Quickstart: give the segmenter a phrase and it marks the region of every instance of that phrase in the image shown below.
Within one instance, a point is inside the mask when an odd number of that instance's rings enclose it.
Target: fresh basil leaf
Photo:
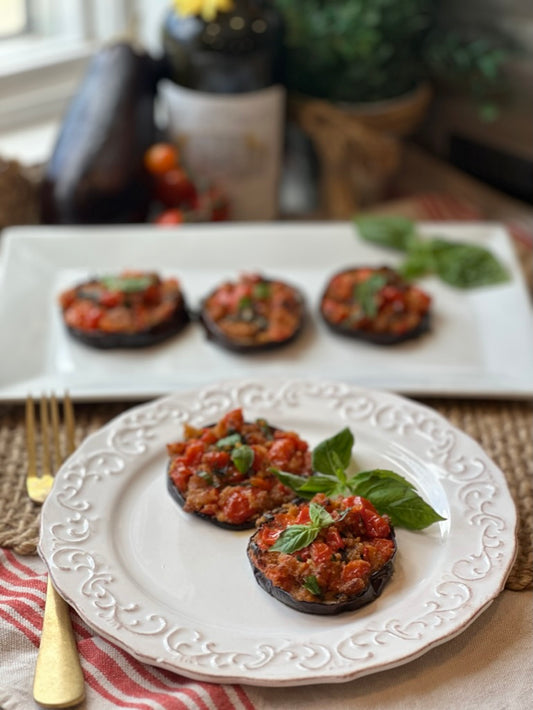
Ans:
[[[477,245],[462,243],[455,243],[440,239],[434,239],[431,244],[435,271],[442,280],[458,288],[472,288],[496,284],[509,280],[509,275],[504,267],[489,250]]]
[[[228,447],[234,447],[237,443],[241,443],[242,439],[240,434],[234,433],[218,440],[216,443],[216,447],[221,449]]]
[[[352,449],[354,444],[354,438],[350,429],[346,427],[335,435],[318,444],[314,449],[312,455],[312,466],[314,470],[322,473],[337,476],[339,467],[344,471],[348,466],[350,462]]]
[[[433,251],[431,242],[426,240],[413,240],[413,241],[407,253],[407,257],[398,269],[398,272],[407,280],[412,280],[431,273],[435,271],[435,267]]]
[[[271,291],[270,283],[262,281],[255,284],[253,288],[253,294],[255,298],[260,299],[265,299],[269,298]]]
[[[360,235],[365,240],[381,246],[403,251],[407,251],[415,235],[415,223],[406,217],[388,215],[376,216],[369,215],[356,217],[354,221]]]
[[[352,484],[356,485],[362,489],[365,484],[383,485],[383,481],[389,484],[396,482],[406,487],[414,488],[414,485],[412,484],[399,474],[390,470],[384,469],[373,469],[371,470],[359,472],[350,478],[350,490],[355,493],[355,490],[352,490]]]
[[[269,472],[273,473],[278,479],[284,485],[298,493],[302,498],[312,498],[316,491],[310,491],[299,493],[310,478],[300,476],[271,467],[269,468]]]
[[[358,302],[362,310],[364,315],[370,318],[374,318],[377,314],[378,310],[377,295],[387,283],[387,278],[382,274],[374,273],[367,279],[357,284],[354,289],[354,300]]]
[[[352,477],[349,482],[349,487],[352,493],[368,499],[375,507],[378,513],[388,515],[393,525],[412,530],[420,530],[434,523],[446,519],[441,516],[427,503],[418,494],[411,483],[398,474],[388,470],[376,469],[377,470],[362,472]]]
[[[105,287],[107,289],[111,291],[117,291],[127,293],[132,293],[142,291],[149,287],[153,281],[153,278],[149,276],[133,276],[129,277],[111,276],[102,276],[99,280]]]
[[[248,296],[242,296],[238,303],[238,310],[240,311],[253,308],[252,307],[253,303],[252,299]]]
[[[322,506],[316,503],[311,503],[309,507],[309,513],[312,525],[320,529],[328,526],[332,524],[334,520],[330,513]]]
[[[322,591],[320,587],[317,579],[315,575],[310,575],[306,577],[303,583],[303,587],[309,591],[312,595],[319,597],[322,595]]]
[[[310,525],[304,525],[296,524],[288,527],[283,531],[274,544],[268,549],[271,551],[277,551],[284,552],[288,554],[295,552],[311,544],[316,538],[321,528]]]
[[[254,452],[252,448],[246,445],[234,448],[231,455],[232,460],[239,472],[245,474],[250,468],[254,459]]]
[[[339,486],[339,479],[335,476],[328,475],[326,474],[316,473],[311,476],[304,479],[305,480],[297,490],[298,493],[303,492],[309,492],[316,493],[321,492],[329,496],[333,495],[333,491]]]

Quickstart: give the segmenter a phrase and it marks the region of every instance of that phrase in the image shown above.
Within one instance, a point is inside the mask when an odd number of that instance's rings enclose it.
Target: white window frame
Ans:
[[[59,119],[80,81],[91,55],[105,42],[122,39],[134,42],[136,35],[136,0],[77,0],[77,13],[72,11],[75,0],[31,0],[35,4],[68,4],[70,10],[63,15],[71,21],[71,26],[64,26],[64,39],[26,35],[10,38],[0,43],[0,132],[12,131],[30,125]]]

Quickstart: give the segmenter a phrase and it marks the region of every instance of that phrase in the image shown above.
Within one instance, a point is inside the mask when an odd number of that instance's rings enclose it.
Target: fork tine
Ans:
[[[40,401],[41,440],[42,452],[41,467],[43,476],[51,475],[50,454],[50,448],[48,436],[49,436],[49,422],[48,409],[46,397],[42,394]]]
[[[28,464],[27,475],[34,478],[37,474],[36,451],[35,430],[35,415],[33,398],[29,395],[26,400],[26,432],[27,446]]]
[[[68,392],[64,395],[63,408],[64,416],[66,427],[67,449],[67,456],[73,453],[75,449],[75,429],[73,405]]]
[[[60,438],[60,429],[58,405],[56,397],[52,394],[50,398],[50,407],[52,430],[52,436],[54,456],[54,470],[58,469],[62,462]]]

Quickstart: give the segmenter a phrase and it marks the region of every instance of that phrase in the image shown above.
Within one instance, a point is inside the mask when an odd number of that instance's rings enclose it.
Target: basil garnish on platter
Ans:
[[[363,471],[351,476],[347,475],[346,470],[349,466],[354,440],[353,434],[349,428],[345,428],[333,436],[318,444],[313,451],[312,456],[313,475],[304,479],[299,476],[275,469],[271,469],[282,483],[296,492],[299,497],[310,499],[317,493],[323,493],[329,497],[358,495],[369,500],[380,514],[387,514],[393,526],[413,530],[421,530],[436,522],[446,520],[419,496],[413,485],[400,475],[390,470],[378,469]],[[302,536],[312,534],[301,532]],[[282,539],[281,535],[276,544]]]
[[[479,245],[463,242],[455,242],[440,238],[426,239],[417,234],[415,223],[407,218],[395,216],[368,216],[355,217],[354,222],[362,239],[380,246],[402,251],[407,257],[398,270],[405,279],[412,279],[433,273],[443,281],[453,286],[466,289],[492,285],[508,281],[510,277],[504,265],[487,249]]]
[[[153,282],[153,278],[150,276],[143,275],[139,276],[102,276],[99,280],[108,290],[126,293],[134,293],[146,290]]]

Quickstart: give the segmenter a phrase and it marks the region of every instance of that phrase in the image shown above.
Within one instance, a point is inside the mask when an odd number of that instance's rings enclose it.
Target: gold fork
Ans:
[[[67,708],[79,704],[85,697],[84,680],[70,619],[68,605],[56,591],[48,575],[47,591],[40,646],[34,674],[33,693],[34,700],[40,705],[47,708]],[[30,498],[37,503],[43,503],[51,489],[54,479],[53,472],[58,469],[64,459],[74,451],[74,414],[71,400],[66,394],[63,403],[63,414],[65,426],[66,455],[62,456],[58,400],[53,395],[48,399],[43,396],[40,401],[41,447],[40,466],[38,465],[35,409],[33,399],[29,396],[26,401],[26,425],[28,458],[27,491]]]

